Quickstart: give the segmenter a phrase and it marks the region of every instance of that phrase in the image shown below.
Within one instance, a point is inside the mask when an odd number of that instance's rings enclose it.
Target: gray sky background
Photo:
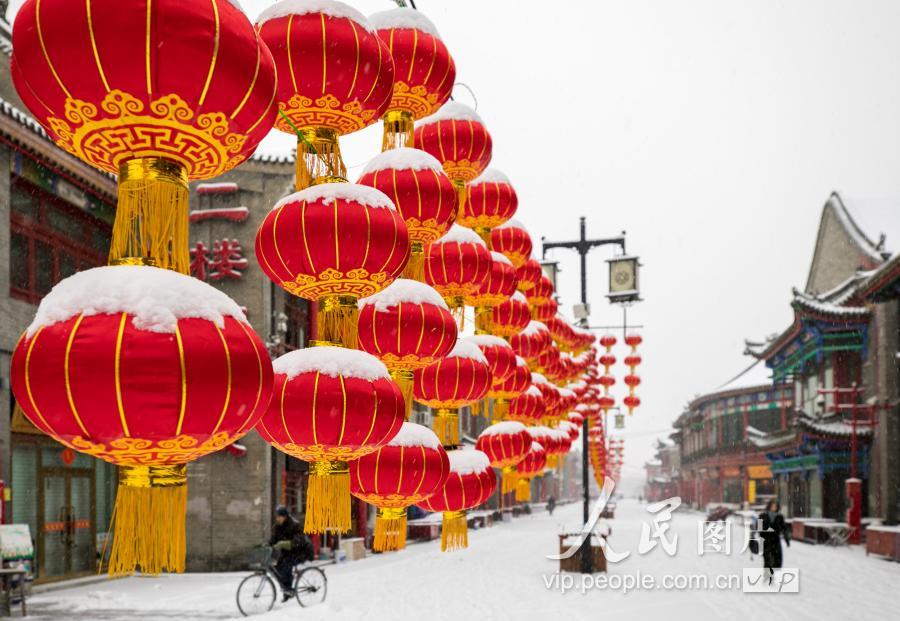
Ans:
[[[889,0],[658,0],[541,2],[517,0],[418,0],[416,5],[434,21],[457,64],[458,78],[475,92],[479,111],[494,139],[493,165],[510,175],[520,197],[519,215],[536,239],[573,239],[578,233],[578,216],[587,215],[590,236],[607,236],[627,229],[629,250],[643,257],[642,289],[646,301],[631,310],[628,317],[644,325],[642,405],[627,422],[625,478],[639,475],[658,431],[665,431],[690,397],[720,385],[749,364],[741,354],[745,337],[758,337],[785,328],[792,317],[788,304],[791,285],[804,286],[821,207],[835,188],[850,197],[897,197],[900,191],[900,2]],[[589,284],[595,324],[621,321],[621,312],[606,305],[606,250],[589,259]],[[345,157],[354,181],[364,163],[380,149],[380,125],[344,140]],[[557,250],[563,271],[559,286],[568,315],[579,294],[577,256]],[[366,15],[395,5],[389,0],[355,0],[350,3]],[[270,1],[240,0],[252,20]],[[279,137],[264,144],[267,151],[291,149],[291,139]],[[456,98],[471,104],[470,94],[458,87]]]

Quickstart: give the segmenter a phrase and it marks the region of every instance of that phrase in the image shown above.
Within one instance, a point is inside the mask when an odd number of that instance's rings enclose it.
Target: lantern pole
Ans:
[[[586,235],[586,219],[583,215],[580,219],[580,235],[578,240],[558,242],[549,242],[542,236],[542,257],[546,258],[547,249],[559,248],[574,249],[579,253],[581,270],[581,302],[586,308],[588,303],[587,286],[587,254],[594,248],[609,245],[618,245],[624,255],[626,251],[625,242],[625,231],[618,237],[589,240]],[[587,524],[590,514],[589,469],[588,418],[586,417],[582,425],[582,475],[583,497],[583,524]],[[580,552],[581,566],[581,573],[593,574],[593,558],[591,546],[591,536],[584,539]],[[579,320],[583,327],[588,327],[588,321],[586,317]]]

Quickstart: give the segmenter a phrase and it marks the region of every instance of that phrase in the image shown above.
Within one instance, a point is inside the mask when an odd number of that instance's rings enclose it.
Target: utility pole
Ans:
[[[542,237],[543,258],[546,258],[547,249],[559,248],[574,249],[579,253],[581,270],[581,303],[587,308],[588,303],[587,288],[587,256],[590,251],[595,248],[608,245],[618,245],[624,255],[625,251],[625,233],[618,237],[589,240],[586,235],[586,218],[582,216],[580,220],[580,235],[578,241],[548,242]],[[582,474],[583,496],[583,523],[587,524],[590,513],[589,480],[589,463],[588,418],[584,419],[582,430]],[[581,573],[593,574],[593,559],[591,545],[592,538],[589,534],[584,540],[580,551],[581,565]],[[584,327],[588,327],[588,321],[586,316],[579,321]]]

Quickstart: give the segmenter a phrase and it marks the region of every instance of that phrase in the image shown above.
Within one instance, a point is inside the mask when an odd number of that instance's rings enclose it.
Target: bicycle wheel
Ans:
[[[270,611],[274,606],[277,595],[277,589],[271,578],[266,573],[254,573],[243,579],[238,587],[236,599],[239,610],[245,617]]]
[[[298,603],[303,607],[309,606],[323,602],[326,596],[327,590],[327,578],[324,571],[316,567],[308,567],[299,572],[295,581],[295,593]]]

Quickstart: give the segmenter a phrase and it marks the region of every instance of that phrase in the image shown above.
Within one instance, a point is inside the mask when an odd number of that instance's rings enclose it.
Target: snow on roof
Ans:
[[[272,209],[276,209],[288,203],[303,201],[310,203],[321,201],[326,205],[333,204],[337,199],[355,202],[371,208],[378,208],[395,209],[393,202],[382,192],[372,187],[350,183],[324,183],[326,184],[315,185],[289,195],[278,201]]]
[[[773,383],[771,376],[771,371],[766,366],[763,361],[758,359],[743,371],[731,379],[705,394],[713,394],[735,390],[756,387],[771,387]]]
[[[471,359],[488,365],[488,361],[476,343],[471,340],[471,337],[467,337],[458,339],[456,345],[445,358],[451,358],[455,357],[467,359]]]
[[[443,121],[453,120],[477,122],[483,124],[481,117],[473,109],[466,105],[455,101],[449,101],[433,114],[418,121],[416,125],[419,127]]]
[[[323,346],[296,350],[283,355],[273,361],[273,367],[276,373],[285,374],[289,380],[303,373],[317,372],[332,377],[349,377],[372,381],[379,379],[390,379],[389,374],[384,364],[373,356],[362,351],[330,346]]]
[[[484,452],[471,448],[464,448],[447,451],[450,465],[449,471],[463,475],[467,474],[480,473],[490,469],[490,461],[488,457]]]
[[[345,3],[334,0],[281,0],[260,13],[256,23],[260,26],[270,20],[291,15],[303,15],[313,13],[321,13],[336,18],[346,18],[355,22],[370,32],[374,32],[372,26],[362,13]]]
[[[434,242],[436,244],[453,242],[458,243],[471,243],[480,245],[486,247],[485,243],[477,233],[470,229],[453,223],[446,234]]]
[[[522,222],[514,218],[511,218],[502,224],[494,228],[500,229],[507,228],[517,228],[523,230],[527,232],[527,229]]]
[[[497,262],[504,263],[512,267],[512,263],[506,256],[499,252],[491,251],[491,256],[493,261]]]
[[[867,307],[859,306],[845,306],[840,303],[823,299],[825,296],[815,296],[793,289],[794,297],[793,304],[801,306],[815,312],[834,315],[863,317],[869,315],[870,311]]]
[[[503,338],[488,334],[477,334],[466,338],[480,346],[494,346],[503,347],[511,349],[511,347]]]
[[[388,444],[388,446],[409,447],[424,447],[434,449],[441,447],[440,441],[433,431],[422,425],[408,422],[404,422],[399,432]]]
[[[434,24],[421,12],[415,9],[404,7],[399,7],[393,9],[377,12],[369,16],[369,21],[373,28],[377,30],[398,29],[414,29],[428,34],[436,38],[440,39],[440,35]]]
[[[504,421],[495,423],[483,430],[480,435],[481,436],[505,435],[518,434],[525,431],[526,427],[521,422],[511,421]]]
[[[374,305],[377,311],[383,312],[402,303],[423,304],[432,304],[448,311],[448,307],[439,293],[431,287],[423,283],[411,279],[399,278],[376,294],[359,300],[358,304],[359,308],[369,305]]]
[[[880,261],[884,259],[884,253],[894,254],[900,250],[900,198],[844,197],[837,193],[833,193],[829,201],[835,208],[835,213],[854,240],[871,258]]]
[[[428,170],[443,173],[442,165],[434,156],[424,151],[412,148],[404,147],[385,151],[372,158],[364,168],[363,175],[384,170],[413,170],[417,171]]]
[[[236,302],[221,291],[198,279],[169,270],[146,266],[128,265],[99,267],[75,273],[57,284],[41,301],[34,319],[26,333],[30,337],[40,328],[52,325],[82,314],[89,316],[104,314],[127,313],[133,316],[132,323],[136,329],[153,332],[174,333],[179,319],[192,318],[206,319],[224,328],[224,317],[229,316],[246,324],[246,317]]]
[[[469,183],[469,187],[486,183],[498,183],[511,185],[509,178],[501,171],[495,168],[488,168],[478,177]]]

